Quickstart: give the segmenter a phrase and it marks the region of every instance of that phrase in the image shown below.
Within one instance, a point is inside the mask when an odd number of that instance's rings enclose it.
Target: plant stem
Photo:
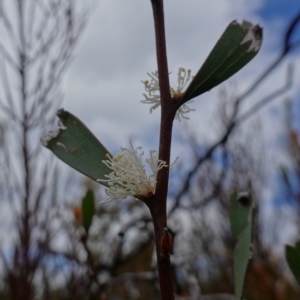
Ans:
[[[159,82],[160,89],[161,103],[162,107],[167,106],[171,106],[171,100],[169,80],[169,75],[167,59],[166,45],[165,32],[164,17],[163,0],[151,0],[152,4],[154,20],[155,29],[156,47],[156,51],[158,68]]]
[[[166,227],[166,211],[164,208],[163,213],[160,209],[165,207],[165,201],[159,201],[165,199],[160,199],[159,197],[155,197],[154,201],[151,204],[150,200],[147,204],[150,210],[152,216],[154,227],[155,239],[157,259],[157,265],[159,278],[161,297],[162,300],[174,300],[173,283],[173,274],[169,255],[167,256],[162,255],[161,242],[162,237],[163,233],[163,228]]]
[[[175,107],[172,103],[172,99],[170,93],[169,76],[167,58],[165,32],[164,19],[163,0],[151,0],[153,10],[156,42],[156,51],[157,57],[159,82],[161,101],[161,117],[160,130],[159,153],[159,159],[164,161],[170,166],[170,155],[172,131],[172,125],[176,111]],[[146,202],[150,210],[152,216],[154,227],[158,270],[161,294],[161,300],[174,300],[173,283],[173,277],[170,259],[170,255],[162,255],[163,252],[161,248],[161,242],[164,230],[167,225],[167,220],[166,209],[169,175],[169,168],[162,168],[158,173],[156,190],[154,197]]]

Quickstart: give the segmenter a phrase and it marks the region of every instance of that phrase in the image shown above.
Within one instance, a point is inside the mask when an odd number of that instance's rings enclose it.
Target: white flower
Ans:
[[[146,94],[144,93],[145,100],[140,101],[146,104],[151,104],[150,113],[155,109],[161,104],[159,84],[158,71],[147,73],[147,75],[152,79],[148,80],[142,81],[145,87]],[[184,89],[191,78],[191,69],[186,70],[185,68],[179,68],[177,76],[178,85],[177,90],[171,87],[170,90],[171,96],[177,95],[183,93],[183,89]],[[183,104],[177,111],[176,115],[176,119],[181,120],[181,117],[185,119],[190,119],[184,115],[190,112],[196,109],[190,109],[187,104]],[[189,101],[190,103],[194,101]]]
[[[174,90],[171,86],[171,95],[174,96],[175,94],[179,94],[183,92],[183,90],[189,81],[191,77],[191,70],[189,69],[185,70],[187,69],[180,67],[182,68],[179,68],[177,75],[178,86],[176,90]]]
[[[146,159],[146,163],[150,166],[152,172],[151,176],[147,176],[145,167],[142,163],[141,158],[145,152],[141,151],[142,147],[137,147],[135,150],[130,142],[131,149],[121,148],[122,152],[113,157],[113,158],[107,155],[108,160],[103,160],[103,163],[113,171],[110,174],[105,176],[109,179],[98,179],[97,182],[107,182],[109,186],[106,190],[107,195],[109,196],[108,200],[117,199],[124,199],[130,196],[134,197],[139,196],[147,198],[154,195],[157,181],[157,172],[164,167],[167,167],[166,163],[158,158],[157,152],[154,150],[150,150],[150,158]]]

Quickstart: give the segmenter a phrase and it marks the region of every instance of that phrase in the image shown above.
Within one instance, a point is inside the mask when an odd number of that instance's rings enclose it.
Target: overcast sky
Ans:
[[[128,145],[129,138],[135,139],[135,146],[142,145],[147,153],[150,149],[157,149],[158,143],[160,113],[159,108],[149,115],[149,105],[140,103],[144,89],[141,80],[148,79],[146,73],[157,70],[155,53],[154,30],[150,0],[99,0],[97,5],[88,22],[75,53],[73,62],[67,72],[63,82],[64,101],[62,107],[74,114],[84,122],[109,150],[113,154],[119,151],[119,147]],[[300,9],[300,0],[165,0],[165,12],[169,68],[172,85],[176,88],[176,75],[179,67],[191,68],[193,74],[196,73],[214,45],[230,22],[234,20],[241,22],[245,19],[263,27],[264,33],[262,48],[256,57],[242,70],[233,77],[236,87],[236,94],[242,93],[265,69],[279,53],[282,36],[288,22]],[[294,87],[283,97],[261,111],[261,117],[264,121],[262,129],[272,142],[272,137],[283,131],[282,124],[283,117],[282,102],[287,97],[300,101],[300,51],[297,51],[279,67],[275,72],[248,101],[247,106],[258,100],[270,90],[282,85],[285,79],[285,71],[288,62],[292,62],[295,67]],[[218,100],[218,87],[196,99],[189,107],[197,109],[188,116],[192,119],[187,122],[196,132],[200,141],[212,141],[217,138],[218,132],[214,113]],[[172,157],[180,156],[181,163],[184,158],[184,146],[176,142],[172,149]],[[174,121],[174,133],[181,132],[185,122]],[[300,38],[300,27],[294,38]]]
[[[159,108],[149,115],[149,105],[141,104],[143,89],[141,81],[147,79],[146,73],[157,69],[155,53],[154,32],[150,0],[100,0],[88,23],[75,54],[75,58],[65,77],[64,86],[65,99],[63,107],[78,116],[112,152],[118,151],[118,147],[127,145],[130,137],[141,142],[147,150],[146,142],[150,142],[152,148],[157,147],[158,137]],[[176,75],[179,67],[189,68],[195,74],[226,27],[233,20],[241,21],[245,19],[255,24],[259,23],[264,29],[264,38],[262,47],[256,58],[233,78],[237,85],[237,91],[242,92],[264,69],[278,55],[282,34],[289,19],[293,17],[300,7],[299,1],[294,0],[271,0],[267,1],[259,0],[166,0],[165,7],[167,45],[171,83],[176,87]],[[198,109],[190,114],[190,125],[198,127],[200,135],[206,131],[211,121],[211,109],[216,101],[217,89],[197,98],[189,107]],[[284,68],[286,68],[286,61],[272,77],[253,97],[264,94],[271,88],[278,86],[285,78]],[[292,62],[299,66],[299,50]],[[175,123],[175,132],[184,124]],[[296,72],[299,80],[299,67]],[[289,95],[294,95],[295,90]]]

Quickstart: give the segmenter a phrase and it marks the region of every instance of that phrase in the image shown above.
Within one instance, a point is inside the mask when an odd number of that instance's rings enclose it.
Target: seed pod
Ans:
[[[164,228],[161,240],[161,254],[163,257],[167,257],[171,255],[170,254],[172,249],[173,244],[173,240],[172,236],[167,228]]]

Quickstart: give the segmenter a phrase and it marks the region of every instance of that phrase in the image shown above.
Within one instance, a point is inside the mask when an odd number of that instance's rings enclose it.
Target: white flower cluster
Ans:
[[[110,174],[105,176],[109,179],[98,179],[97,182],[107,182],[109,187],[106,190],[107,195],[109,196],[108,200],[117,199],[124,199],[130,196],[141,196],[147,198],[153,196],[155,192],[158,171],[164,167],[168,167],[164,161],[158,159],[157,151],[153,150],[150,151],[150,158],[146,159],[146,163],[150,166],[152,173],[149,177],[147,177],[145,168],[141,160],[144,153],[145,152],[141,151],[142,147],[137,147],[135,150],[130,142],[131,149],[121,148],[122,152],[113,157],[113,158],[107,155],[108,160],[103,160],[103,163],[113,171]],[[139,150],[141,154],[137,154]]]
[[[144,93],[145,100],[140,101],[146,104],[151,104],[150,113],[155,109],[161,104],[159,84],[158,71],[147,73],[150,78],[150,82],[149,80],[142,81],[145,87],[146,94]],[[191,69],[186,70],[185,68],[179,68],[177,76],[178,85],[177,90],[171,87],[170,90],[171,96],[177,95],[183,93],[183,89],[184,89],[191,78]],[[189,108],[185,102],[178,110],[176,114],[176,119],[181,120],[180,118],[189,119],[185,114],[195,110]],[[188,101],[191,103],[192,101]]]

